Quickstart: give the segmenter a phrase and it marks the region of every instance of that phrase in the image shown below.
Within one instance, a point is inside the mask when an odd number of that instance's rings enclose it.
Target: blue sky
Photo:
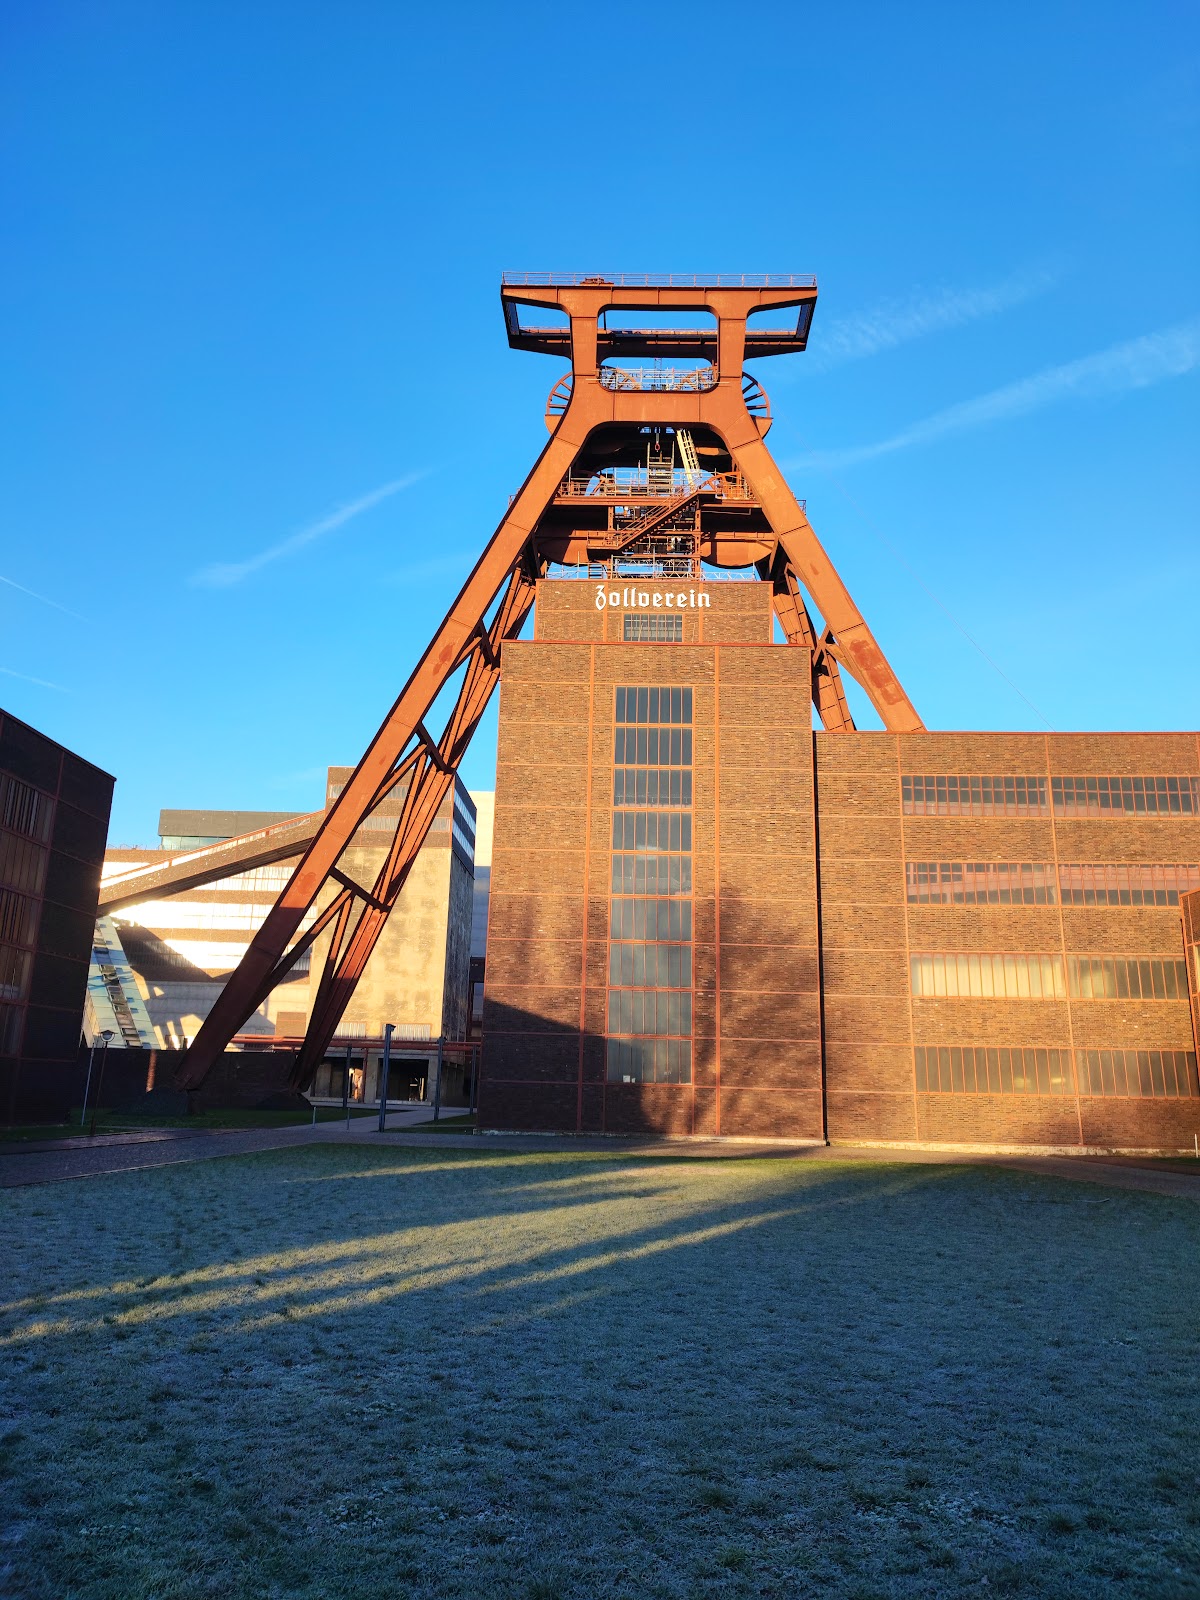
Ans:
[[[324,766],[358,757],[545,439],[541,411],[559,365],[506,347],[496,291],[501,270],[815,271],[821,291],[807,354],[759,363],[778,420],[768,440],[919,710],[931,728],[1165,729],[1197,726],[1198,479],[1200,35],[1193,6],[1166,1],[1132,14],[1111,4],[606,7],[53,3],[7,10],[0,59],[5,377],[0,428],[0,703],[117,775],[113,842],[152,841],[161,805],[309,809],[321,801]],[[472,786],[489,786],[495,760],[492,716],[463,769]]]

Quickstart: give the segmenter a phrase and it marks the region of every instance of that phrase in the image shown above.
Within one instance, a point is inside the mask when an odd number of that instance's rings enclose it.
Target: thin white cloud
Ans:
[[[79,620],[85,622],[89,620],[75,611],[18,583],[14,580],[0,575],[0,582],[46,605],[57,609]]]
[[[271,563],[291,554],[340,527],[426,476],[426,472],[416,472],[385,484],[243,562],[211,565],[193,574],[190,581],[195,586],[221,588],[232,586]]]
[[[886,301],[866,311],[824,324],[816,320],[805,367],[820,371],[863,358],[937,332],[961,326],[1006,311],[1052,288],[1058,275],[1043,269],[1016,274],[994,285],[971,289],[944,289],[934,293]]]
[[[63,686],[6,667],[0,666],[0,673],[10,677],[15,678],[34,685],[65,693],[72,692]]]
[[[1200,315],[1168,328],[1114,346],[1109,349],[1044,371],[935,413],[888,438],[866,445],[830,451],[816,451],[787,463],[791,466],[836,469],[1000,421],[1018,417],[1063,400],[1099,398],[1149,386],[1185,374],[1200,365]]]

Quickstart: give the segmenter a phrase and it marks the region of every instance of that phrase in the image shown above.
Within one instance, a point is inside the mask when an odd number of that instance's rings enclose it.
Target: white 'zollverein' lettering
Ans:
[[[710,608],[710,596],[706,593],[693,590],[683,591],[648,591],[629,588],[621,590],[606,590],[601,586],[595,592],[595,606],[598,611],[608,608],[642,609],[666,607],[672,609],[695,608]]]

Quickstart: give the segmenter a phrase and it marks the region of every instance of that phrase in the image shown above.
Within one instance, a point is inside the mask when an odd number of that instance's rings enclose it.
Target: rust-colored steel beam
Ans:
[[[307,1034],[294,1066],[292,1078],[297,1087],[308,1088],[406,880],[432,822],[453,785],[457,768],[498,681],[504,641],[517,637],[534,601],[534,576],[519,563],[511,577],[490,630],[476,638],[476,647],[441,739],[434,745],[422,740],[392,844],[352,932],[346,937],[346,925],[340,925],[328,952],[311,1012]]]
[[[733,455],[755,490],[791,568],[800,577],[837,642],[840,658],[867,694],[888,732],[922,731],[924,725],[808,521],[761,439],[753,438],[731,447]]]
[[[99,914],[108,914],[163,895],[172,895],[204,886],[253,869],[299,856],[318,830],[324,813],[315,812],[223,841],[129,870],[101,885],[98,907]]]
[[[775,610],[789,643],[809,649],[812,659],[812,698],[825,730],[832,732],[855,731],[855,724],[847,702],[837,661],[831,652],[833,644],[831,633],[827,628],[819,641],[792,568],[785,566],[776,580],[773,599]]]
[[[362,822],[378,803],[412,737],[479,632],[495,600],[526,551],[533,528],[583,443],[572,426],[560,426],[548,443],[361,761],[326,815],[295,871],[202,1025],[175,1077],[180,1089],[196,1088],[256,1007],[250,1002],[285,956],[303,920]]]
[[[693,287],[633,288],[599,279],[534,286],[505,286],[501,292],[507,308],[512,300],[565,310],[571,326],[572,386],[553,436],[569,428],[575,438],[585,439],[600,427],[623,423],[637,427],[708,428],[717,435],[749,485],[787,561],[812,598],[837,644],[838,659],[864,689],[888,731],[921,731],[923,724],[764,442],[770,416],[752,415],[743,389],[748,315],[755,310],[816,301],[816,287],[791,286],[744,288],[708,283]],[[644,388],[607,386],[601,381],[602,347],[600,320],[607,307],[706,309],[716,319],[714,382],[709,388],[672,391],[649,384]]]

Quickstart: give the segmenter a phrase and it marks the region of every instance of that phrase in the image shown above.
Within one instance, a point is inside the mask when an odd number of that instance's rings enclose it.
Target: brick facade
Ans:
[[[0,711],[0,1123],[59,1118],[80,1099],[84,1082],[78,1056],[103,854],[114,779],[10,714]]]
[[[1050,804],[1055,779],[1200,775],[1200,743],[1194,735],[812,734],[807,653],[774,643],[768,584],[550,581],[539,584],[534,641],[505,647],[479,1115],[484,1126],[918,1142],[1182,1148],[1200,1127],[1192,1020],[1186,990],[1164,998],[1085,998],[1067,992],[1071,957],[1113,961],[1168,962],[1172,984],[1184,953],[1177,893],[1171,904],[1064,903],[1062,864],[1200,864],[1200,816],[1187,808],[1125,815]],[[607,1081],[605,1060],[615,693],[619,685],[689,686],[694,702],[693,1068],[690,1083]],[[918,1088],[914,1051],[1026,1051],[1069,1066],[1051,1092],[933,1092]],[[913,994],[913,957],[973,954],[1041,960],[1058,987],[1046,996]],[[1039,903],[916,903],[905,864],[967,863],[976,874],[992,863],[1027,864],[1057,887]],[[906,775],[1021,776],[1044,801],[974,814],[923,814],[902,799]],[[1081,1092],[1086,1051],[1187,1054],[1192,1095],[1129,1094]],[[623,643],[625,616],[682,616],[680,643]]]

